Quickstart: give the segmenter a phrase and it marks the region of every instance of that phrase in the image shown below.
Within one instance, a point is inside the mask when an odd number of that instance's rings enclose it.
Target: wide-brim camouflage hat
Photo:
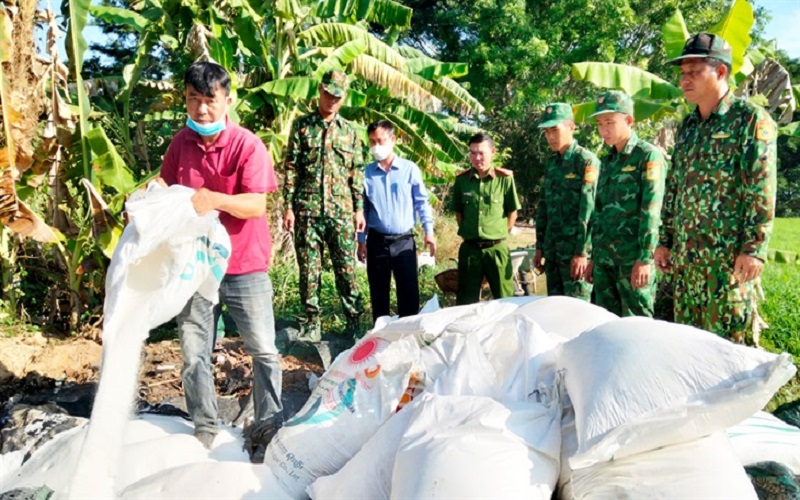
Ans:
[[[625,92],[617,90],[610,90],[600,95],[596,102],[596,111],[589,117],[594,117],[602,114],[611,113],[620,113],[632,116],[634,115],[634,106],[631,97]]]
[[[329,70],[323,75],[321,83],[324,91],[336,97],[340,97],[343,96],[347,89],[347,78],[344,72],[337,70]]]
[[[566,120],[574,120],[572,108],[569,104],[563,103],[551,103],[546,106],[543,112],[537,128],[547,128],[555,126]]]
[[[681,56],[670,60],[668,64],[679,65],[684,59],[695,58],[712,58],[717,59],[728,65],[732,65],[732,50],[729,44],[720,36],[708,33],[700,33],[686,40]]]

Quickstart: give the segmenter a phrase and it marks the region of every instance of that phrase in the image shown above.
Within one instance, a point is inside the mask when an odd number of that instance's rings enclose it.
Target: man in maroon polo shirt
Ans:
[[[220,302],[214,310],[210,301],[195,293],[177,319],[184,365],[182,376],[187,406],[195,426],[195,436],[209,449],[217,433],[217,401],[211,364],[215,319],[222,304],[226,305],[240,332],[246,350],[252,356],[254,369],[253,398],[256,420],[245,437],[252,461],[262,461],[266,445],[283,422],[281,396],[282,375],[276,346],[272,303],[273,291],[267,271],[270,259],[271,238],[266,215],[266,194],[277,189],[272,162],[266,147],[253,133],[228,120],[227,113],[232,101],[229,75],[223,67],[209,62],[198,62],[188,68],[185,75],[185,95],[188,118],[186,127],[174,137],[163,160],[161,178],[167,185],[180,184],[197,190],[191,201],[199,215],[216,209],[231,239],[232,252],[226,274],[220,285]]]

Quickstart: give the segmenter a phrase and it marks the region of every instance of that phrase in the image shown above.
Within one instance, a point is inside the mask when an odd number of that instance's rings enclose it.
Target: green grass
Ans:
[[[775,352],[787,352],[793,356],[795,364],[800,367],[800,265],[767,262],[762,277],[762,285],[767,299],[759,303],[759,311],[769,325],[768,329],[761,333],[761,344],[765,349]],[[773,236],[770,242],[770,248],[796,252],[800,252],[800,218],[776,218]],[[781,404],[800,399],[800,374],[798,374],[778,392],[766,408],[771,411]]]
[[[768,246],[772,249],[776,249],[796,252],[800,252],[800,218],[779,218],[775,220],[774,231]]]

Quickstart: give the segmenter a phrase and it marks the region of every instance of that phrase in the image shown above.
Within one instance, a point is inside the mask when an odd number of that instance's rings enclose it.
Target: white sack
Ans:
[[[786,465],[795,475],[800,475],[800,429],[785,422],[766,412],[759,411],[755,415],[740,423],[726,430],[728,436],[735,453],[743,465],[747,466],[764,461],[774,461]]]
[[[573,469],[695,439],[726,428],[747,418],[767,403],[776,390],[792,377],[796,370],[789,354],[778,355],[732,343],[713,334],[692,327],[644,318],[625,318],[603,324],[558,347],[558,363],[565,371],[566,388],[574,408],[579,449],[570,461]]]
[[[131,485],[120,494],[119,498],[127,500],[166,500],[179,499],[208,500],[229,499],[254,500],[290,500],[295,498],[283,491],[279,483],[263,465],[237,462],[205,462],[188,464],[164,470]]]
[[[391,342],[373,334],[360,340],[354,347],[338,356],[330,368],[321,378],[303,408],[280,429],[267,448],[265,464],[293,498],[306,497],[306,489],[317,477],[332,474],[339,470],[398,408],[411,380],[412,370],[419,360],[419,348],[415,338],[407,337]]]
[[[686,443],[670,446],[573,471],[572,487],[576,499],[586,499],[639,500],[643,499],[688,500],[713,499],[726,500],[754,500],[758,498],[750,481],[743,468],[736,458],[723,432]]]
[[[242,448],[241,430],[223,425],[211,450],[207,450],[193,435],[194,428],[191,422],[179,417],[144,414],[127,421],[123,433],[118,437],[119,447],[117,473],[113,479],[113,490],[119,492],[135,482],[169,468],[191,463],[215,461],[231,461],[248,462],[249,458]],[[80,458],[81,446],[88,427],[82,426],[59,434],[35,452],[27,462],[0,484],[0,492],[17,488],[47,486],[58,494],[64,492],[71,483],[75,464]]]
[[[558,484],[558,498],[565,500],[572,500],[574,497],[572,486],[572,470],[569,463],[569,458],[574,455],[578,448],[577,434],[575,426],[575,415],[571,403],[567,400],[562,400],[564,404],[561,421],[561,451],[560,470]]]
[[[450,307],[426,314],[422,314],[406,317],[387,323],[380,329],[373,330],[372,333],[379,335],[386,340],[395,340],[409,336],[415,337],[421,345],[425,345],[433,341],[446,331],[456,333],[465,333],[474,332],[487,325],[492,324],[517,309],[517,304],[495,301],[491,301],[468,305]]]
[[[127,225],[113,254],[107,275],[103,330],[103,356],[99,386],[82,449],[67,496],[73,498],[106,498],[114,495],[113,484],[118,471],[120,447],[118,439],[132,411],[140,360],[138,354],[151,329],[171,319],[181,311],[195,291],[215,303],[219,284],[225,274],[230,253],[230,240],[215,211],[203,216],[197,214],[191,201],[195,190],[179,185],[163,188],[153,183],[146,193],[136,192],[125,205],[131,222]]]
[[[555,333],[567,340],[577,337],[580,333],[609,321],[619,319],[618,316],[601,307],[580,299],[564,296],[549,296],[520,307],[516,312],[527,316],[537,323],[547,332]]]
[[[550,499],[558,476],[558,458],[560,445],[559,406],[548,407],[534,403],[521,403],[508,407],[488,398],[468,396],[437,396],[417,410],[401,442],[396,456],[392,478],[391,498],[496,499],[535,498]]]
[[[336,473],[318,478],[307,490],[313,500],[386,500],[390,498],[392,476],[397,450],[410,422],[420,408],[436,397],[430,393],[424,393],[389,418],[364,445],[361,450]]]

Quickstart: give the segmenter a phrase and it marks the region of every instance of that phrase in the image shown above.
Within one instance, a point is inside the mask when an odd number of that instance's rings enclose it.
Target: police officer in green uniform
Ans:
[[[362,145],[353,126],[338,114],[346,93],[347,77],[342,71],[332,70],[325,73],[319,86],[319,105],[317,110],[294,121],[290,135],[284,167],[285,171],[284,199],[286,204],[284,226],[287,231],[295,230],[295,246],[299,269],[299,286],[301,299],[306,311],[304,339],[315,341],[320,339],[320,309],[321,267],[324,245],[329,250],[335,276],[336,285],[347,320],[349,334],[360,335],[359,318],[363,311],[362,297],[355,279],[355,265],[356,231],[363,231],[365,226],[362,197],[363,185],[363,156]]]
[[[459,248],[457,305],[479,302],[484,276],[488,281],[493,297],[498,298],[513,296],[514,290],[511,261],[506,239],[516,220],[520,206],[512,172],[506,169],[493,167],[492,161],[495,151],[493,139],[485,133],[478,133],[469,140],[471,168],[458,174],[452,191],[451,208],[455,213],[459,227],[458,233],[464,240]]]
[[[663,272],[673,271],[675,321],[709,330],[737,342],[757,344],[757,280],[763,269],[773,225],[776,196],[776,125],[765,110],[745,100],[734,97],[728,86],[732,62],[731,47],[718,35],[702,33],[687,40],[681,56],[670,62],[681,67],[680,85],[687,101],[697,105],[678,128],[673,156],[673,167],[668,178],[663,224],[655,262]]]
[[[638,138],[632,128],[634,122],[632,98],[622,91],[609,91],[598,97],[596,111],[598,129],[604,141],[610,148],[602,163],[598,183],[595,208],[592,218],[593,262],[587,267],[594,283],[597,304],[618,315],[627,316],[635,315],[653,317],[656,286],[653,259],[658,237],[666,171],[663,155],[656,147]]]
[[[593,153],[579,145],[574,139],[575,126],[571,106],[565,103],[553,103],[546,106],[538,127],[543,129],[548,144],[555,153],[546,160],[544,181],[541,188],[536,215],[537,249],[534,256],[534,267],[546,273],[548,295],[567,295],[589,301],[591,293],[591,286],[584,277],[591,250],[590,218],[594,208],[596,188],[601,163]]]

